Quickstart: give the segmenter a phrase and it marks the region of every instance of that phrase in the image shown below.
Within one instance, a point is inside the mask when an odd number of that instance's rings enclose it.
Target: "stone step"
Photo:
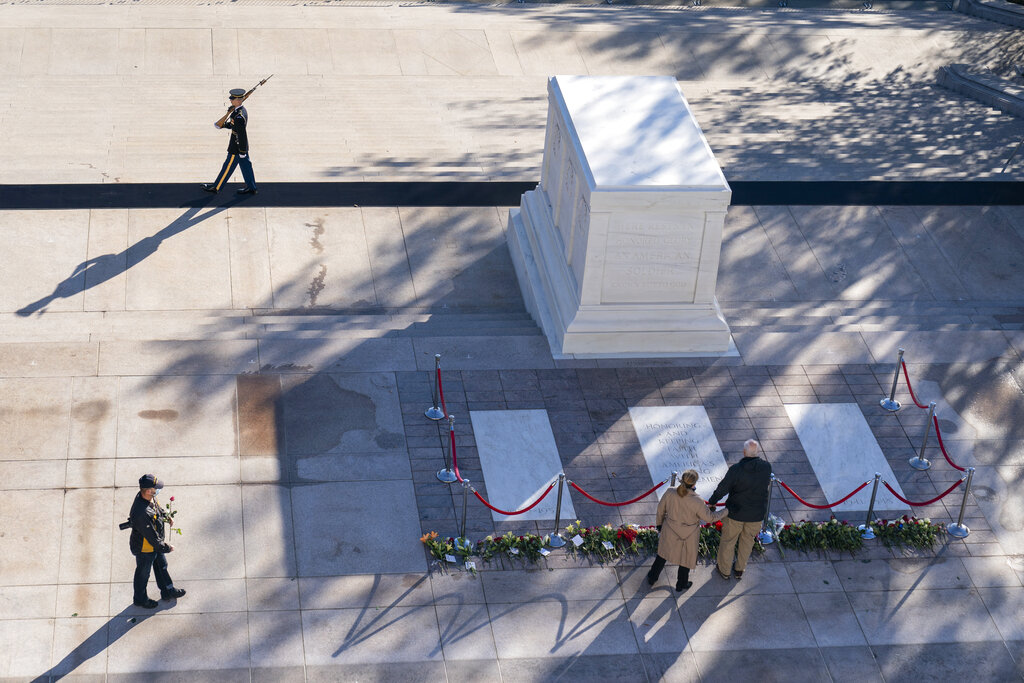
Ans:
[[[525,311],[477,313],[405,313],[349,314],[335,313],[257,314],[244,310],[229,311],[176,311],[141,313],[131,312],[96,313],[78,312],[53,313],[41,318],[21,318],[14,315],[0,316],[0,338],[9,343],[151,340],[210,340],[275,338],[282,339],[475,336],[535,336],[542,333]]]

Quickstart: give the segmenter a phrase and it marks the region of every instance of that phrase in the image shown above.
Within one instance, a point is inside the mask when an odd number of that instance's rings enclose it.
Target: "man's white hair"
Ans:
[[[759,442],[753,439],[749,439],[744,442],[743,448],[744,456],[747,457],[752,457],[756,456],[760,447]]]

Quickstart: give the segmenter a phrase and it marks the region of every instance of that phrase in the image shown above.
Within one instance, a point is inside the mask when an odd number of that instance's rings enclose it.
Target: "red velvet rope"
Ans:
[[[452,467],[455,474],[459,482],[463,481],[458,469],[456,453],[455,434],[454,429],[450,429],[451,443]]]
[[[933,418],[936,436],[942,453],[949,464],[955,469],[962,472],[966,471],[966,468],[957,465],[949,456],[944,446],[940,430],[937,416],[933,416]]]
[[[611,502],[603,501],[593,497],[573,482],[569,480],[569,484],[587,498],[594,502],[602,505],[615,507],[628,505],[639,501],[648,496],[666,483],[666,479],[659,483],[643,494],[631,500],[623,502]]]
[[[830,504],[824,505],[820,505],[812,504],[804,500],[787,485],[782,480],[778,480],[779,484],[794,497],[797,501],[806,506],[815,509],[829,509],[844,502],[867,486],[870,482],[866,481],[843,498]]]
[[[492,510],[501,514],[511,516],[522,514],[528,511],[540,503],[555,486],[554,481],[532,504],[518,511],[505,511],[495,507],[489,503],[474,489],[473,492],[476,497],[487,507]]]
[[[901,364],[908,389],[908,391],[914,403],[919,409],[924,409],[929,407],[920,403],[919,403],[914,393],[910,382],[906,364],[901,358]]]
[[[899,500],[904,503],[911,506],[925,506],[939,501],[963,483],[963,478],[955,483],[945,491],[934,498],[930,500],[922,502],[912,502],[903,497],[898,493],[884,480],[882,482],[887,489]]]
[[[436,378],[440,400],[442,410],[446,419],[449,415],[446,408],[444,399],[440,367],[437,367],[436,372]]]

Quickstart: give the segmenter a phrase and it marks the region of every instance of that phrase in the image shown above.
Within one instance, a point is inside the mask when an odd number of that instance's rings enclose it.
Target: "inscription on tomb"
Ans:
[[[582,282],[586,261],[586,253],[589,229],[590,211],[586,198],[581,192],[577,200],[572,237],[571,253],[569,261],[576,279],[577,287]]]
[[[663,303],[692,302],[699,268],[703,232],[698,221],[684,219],[678,222],[619,222],[609,230],[606,249],[605,269],[602,285],[602,303]]]
[[[556,225],[560,233],[565,251],[564,256],[568,261],[571,247],[571,235],[573,215],[576,202],[576,170],[572,159],[567,158],[563,171],[563,179],[558,204]]]
[[[560,175],[560,170],[563,154],[561,129],[557,118],[549,112],[548,124],[550,132],[549,141],[549,147],[546,151],[542,168],[542,188],[548,196],[554,189],[559,187]],[[554,205],[555,199],[549,196],[549,204]]]
[[[680,474],[687,469],[695,469],[700,476],[696,491],[707,500],[724,476],[728,468],[722,451],[715,435],[706,411],[703,406],[667,406],[663,407],[634,407],[629,409],[631,419],[641,444],[643,454],[654,483],[669,478],[674,470]],[[667,486],[659,489],[659,497],[667,490]]]

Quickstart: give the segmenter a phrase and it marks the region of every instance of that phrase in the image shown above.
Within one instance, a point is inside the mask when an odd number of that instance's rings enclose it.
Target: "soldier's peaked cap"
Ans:
[[[239,88],[229,90],[229,95],[233,98],[239,98],[245,95],[245,90],[240,88]]]

